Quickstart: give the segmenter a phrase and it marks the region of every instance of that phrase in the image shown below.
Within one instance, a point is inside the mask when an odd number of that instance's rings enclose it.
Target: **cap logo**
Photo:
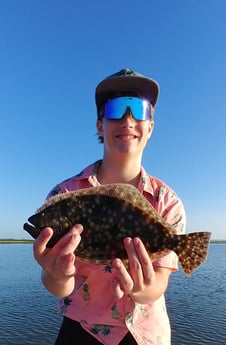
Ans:
[[[133,76],[134,74],[134,72],[130,69],[124,69],[122,70],[121,70],[119,74],[121,75],[128,76]]]

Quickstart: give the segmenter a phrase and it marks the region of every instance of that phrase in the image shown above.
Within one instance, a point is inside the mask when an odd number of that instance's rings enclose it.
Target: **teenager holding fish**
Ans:
[[[34,243],[34,256],[43,269],[42,280],[46,288],[53,294],[62,298],[58,306],[59,310],[65,317],[55,345],[91,344],[127,345],[138,344],[169,345],[171,341],[170,328],[164,297],[170,274],[178,269],[178,260],[176,255],[173,251],[159,259],[152,261],[144,245],[139,237],[125,237],[123,243],[128,257],[129,269],[119,257],[114,258],[111,265],[99,265],[87,263],[76,259],[76,251],[85,230],[81,224],[76,224],[51,248],[46,247],[54,231],[48,227],[43,230]],[[156,81],[139,74],[129,69],[125,69],[101,81],[96,88],[96,101],[98,117],[97,122],[97,129],[100,142],[104,144],[103,159],[87,167],[79,174],[57,185],[49,194],[48,198],[56,194],[101,185],[116,183],[126,183],[135,186],[145,197],[155,209],[160,216],[173,226],[178,234],[184,233],[185,227],[185,213],[182,203],[175,193],[164,183],[158,179],[147,174],[141,164],[143,151],[152,133],[154,126],[154,108],[158,99],[159,87]]]

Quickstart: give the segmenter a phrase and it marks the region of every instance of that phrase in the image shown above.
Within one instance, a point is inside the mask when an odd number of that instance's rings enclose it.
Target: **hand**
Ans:
[[[61,284],[66,283],[69,278],[74,276],[76,271],[75,262],[75,257],[74,252],[80,243],[81,237],[80,235],[83,229],[82,225],[78,224],[72,227],[69,232],[62,237],[52,248],[45,247],[52,236],[53,232],[51,228],[47,227],[43,230],[34,243],[33,248],[34,257],[43,269],[46,276],[43,282],[46,286],[48,290],[53,292],[52,285],[55,283]]]
[[[113,266],[115,269],[115,276],[112,283],[114,297],[117,299],[121,298],[125,295],[129,295],[136,303],[151,303],[162,295],[165,291],[168,283],[168,279],[171,272],[169,269],[161,268],[154,269],[150,258],[142,241],[138,238],[133,239],[128,237],[123,240],[128,257],[129,265],[129,272],[120,259],[116,258],[113,262]]]

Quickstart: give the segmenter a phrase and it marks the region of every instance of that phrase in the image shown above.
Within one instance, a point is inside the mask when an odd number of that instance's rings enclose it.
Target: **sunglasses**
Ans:
[[[106,119],[116,120],[120,119],[124,116],[127,109],[129,108],[134,119],[140,121],[146,120],[150,120],[151,116],[151,114],[150,103],[146,100],[135,97],[131,97],[126,96],[122,97],[118,97],[110,100],[105,103],[103,110],[103,117]]]

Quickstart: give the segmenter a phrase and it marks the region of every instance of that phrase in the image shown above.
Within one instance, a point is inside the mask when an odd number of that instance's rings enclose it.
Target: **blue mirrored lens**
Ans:
[[[129,97],[125,96],[127,97],[118,97],[108,101],[104,106],[104,118],[109,119],[120,119],[124,116],[127,109],[129,108],[134,119],[139,121],[144,120],[149,120],[150,118],[150,103],[146,100],[135,97]]]

